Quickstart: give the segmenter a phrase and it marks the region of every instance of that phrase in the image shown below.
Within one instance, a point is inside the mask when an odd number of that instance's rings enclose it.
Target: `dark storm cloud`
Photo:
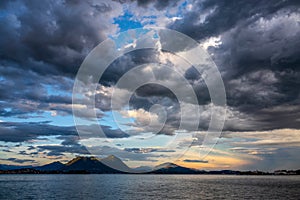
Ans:
[[[29,150],[34,150],[36,148],[34,146],[30,146],[26,149]]]
[[[214,0],[206,0],[204,1],[191,1],[193,8],[191,12],[184,13],[183,19],[178,20],[174,23],[170,25],[170,28],[177,30],[186,34],[190,36],[195,39],[202,39],[206,37],[216,36],[236,26],[240,23],[250,23],[255,20],[261,17],[265,17],[273,14],[279,10],[286,7],[295,10],[293,6],[300,5],[299,1],[295,0],[285,1],[270,0],[254,1]],[[200,23],[200,15],[204,15],[203,14],[207,15],[203,23]]]
[[[183,160],[184,162],[193,163],[208,163],[208,161],[202,160],[194,160],[187,159]]]
[[[180,0],[166,0],[162,1],[158,0],[137,0],[138,7],[139,6],[141,6],[146,8],[150,5],[148,4],[153,4],[154,7],[158,10],[162,10],[166,8],[167,7],[172,7],[176,6],[179,1]]]
[[[250,122],[242,126],[238,119],[228,120],[231,121],[225,125],[225,130],[268,130],[276,128],[297,128],[297,122],[300,117],[298,113],[284,114],[287,119],[285,123],[273,123],[278,121],[278,113],[270,111],[265,112],[266,109],[272,110],[273,107],[286,104],[286,108],[292,108],[299,103],[299,58],[300,36],[298,19],[296,1],[288,1],[276,4],[264,2],[255,3],[251,2],[240,3],[217,1],[205,2],[199,4],[195,3],[192,10],[184,14],[182,19],[177,20],[174,24],[169,26],[174,29],[178,23],[181,32],[191,35],[196,39],[201,40],[213,36],[219,36],[222,43],[218,46],[209,48],[210,53],[214,54],[213,59],[217,64],[223,76],[227,94],[228,105],[234,109],[237,113],[236,118],[243,114],[249,117],[242,119]],[[169,91],[162,88],[151,85],[141,87],[132,98],[131,105],[134,108],[143,108],[147,110],[152,105],[151,98],[160,96],[165,97],[172,95]],[[192,67],[186,71],[185,76],[191,83],[197,95],[200,104],[206,104],[210,102],[209,94],[204,82],[199,81],[199,75]],[[205,18],[203,23],[196,23],[202,13],[201,10],[206,11],[212,11]],[[117,70],[106,77],[116,76],[115,80],[122,75]],[[116,65],[117,67],[121,63],[127,67],[125,71],[131,69],[124,60]],[[141,2],[140,6],[150,6],[150,2]],[[178,117],[172,119],[173,125],[178,124]],[[195,32],[195,35],[189,34],[189,28]],[[188,18],[192,15],[196,18],[193,20]],[[208,127],[198,127],[202,130]],[[241,125],[232,126],[233,123]],[[238,17],[233,17],[236,12]],[[121,66],[120,71],[124,70]]]
[[[211,50],[216,54],[215,59],[221,69],[222,70],[226,71],[226,77],[231,78],[231,79],[254,71],[269,69],[274,72],[295,71],[299,70],[299,48],[300,44],[299,39],[300,37],[299,24],[296,19],[300,16],[295,12],[286,11],[281,11],[269,17],[261,18],[250,24],[242,24],[227,32],[221,35],[221,40],[222,44],[216,49]]]
[[[121,56],[111,63],[105,71],[101,77],[97,90],[102,92],[95,94],[96,103],[95,101],[95,106],[103,112],[111,110],[111,97],[110,91],[114,89],[118,81],[123,75],[136,67],[147,63],[158,62],[158,57],[159,51],[152,49],[143,49],[141,50],[136,50]],[[150,106],[153,105],[148,98],[156,96],[163,91],[159,92],[159,90],[153,90],[157,95],[147,94],[146,88],[143,93],[145,94],[135,95],[134,94],[130,101],[130,105],[136,108],[145,108],[149,109]],[[129,89],[122,85],[118,85],[119,88],[124,89]],[[137,90],[142,92],[143,89]],[[108,92],[110,95],[106,95]],[[137,76],[132,78],[139,77]]]
[[[9,161],[22,164],[22,163],[29,162],[34,163],[35,161],[36,160],[28,159],[24,159],[12,158],[8,158],[6,159],[0,159],[2,160]]]
[[[0,115],[4,117],[16,117],[25,119],[42,115],[46,111],[54,111],[58,114],[63,115],[71,114],[71,95],[74,77],[82,61],[91,49],[107,37],[107,33],[115,32],[116,26],[111,23],[111,19],[107,16],[114,15],[117,8],[118,10],[118,4],[112,7],[111,2],[73,1],[57,1],[53,0],[48,2],[34,1],[8,1],[1,3],[0,8],[0,36],[0,99],[1,103],[0,108]]]
[[[216,36],[220,35],[222,44],[215,48],[211,48],[210,51],[215,54],[214,59],[220,69],[223,73],[223,78],[227,81],[236,78],[241,78],[245,81],[256,82],[259,88],[259,83],[266,84],[265,78],[267,78],[263,70],[270,70],[275,73],[275,76],[280,79],[278,83],[270,83],[277,89],[279,93],[286,94],[287,98],[292,96],[297,99],[299,82],[295,79],[299,78],[299,63],[300,31],[299,22],[297,22],[300,5],[299,1],[238,1],[206,1],[193,4],[193,10],[186,13],[182,18],[169,26],[176,29],[177,25],[180,31],[191,36],[196,39],[200,40],[206,37]],[[206,16],[202,23],[200,21],[200,15],[209,8],[212,12]],[[228,84],[226,89],[230,90],[239,87]],[[250,73],[257,72],[255,79]],[[234,97],[237,101],[242,101],[246,98],[241,99]],[[286,75],[286,73],[293,74],[292,80],[290,75]],[[194,31],[194,34],[190,33],[189,30]],[[245,87],[250,86],[246,82]],[[244,86],[242,81],[240,86]],[[282,99],[283,102],[288,99]],[[262,90],[267,88],[260,88]]]
[[[26,100],[41,103],[54,103],[67,104],[71,103],[71,95],[63,94],[56,94],[53,92],[50,95],[47,86],[53,90],[51,91],[59,92],[64,93],[71,92],[73,81],[67,78],[59,76],[52,76],[50,75],[46,77],[38,74],[34,72],[23,69],[19,66],[21,68],[14,67],[10,67],[0,66],[0,73],[2,78],[3,78],[0,82],[0,100],[5,101],[9,104],[9,103],[22,100]],[[15,104],[16,107],[19,106]],[[22,110],[21,108],[18,110]]]
[[[299,112],[300,114],[300,109],[299,104],[295,105],[284,105],[268,108],[262,109],[258,111],[254,112],[255,115],[259,122],[265,126],[262,126],[266,129],[279,129],[283,127],[286,127],[294,129],[300,129],[300,122],[299,124],[300,117]]]
[[[63,156],[65,152],[66,153],[86,154],[89,154],[88,150],[82,145],[79,142],[79,137],[76,135],[61,135],[55,138],[58,138],[56,139],[63,140],[60,145],[49,145],[37,146],[38,152],[42,152],[47,151],[47,156]]]
[[[33,157],[33,156],[38,154],[38,152],[29,152],[22,150],[24,151],[19,151],[18,153],[19,155],[23,155],[27,156],[28,155],[32,157]]]
[[[70,146],[74,145],[72,146],[78,145],[79,137],[77,136],[70,136],[62,135],[56,138],[62,140],[63,140],[61,144],[64,145],[72,145]]]
[[[119,129],[113,129],[109,126],[106,126],[102,125],[101,127],[106,136],[106,137],[113,138],[124,138],[129,137],[129,135],[121,130]]]
[[[240,26],[226,33],[221,36],[222,44],[217,48],[211,50],[215,55],[215,59],[223,72],[228,100],[228,105],[234,107],[240,111],[248,114],[255,118],[259,121],[264,123],[264,127],[258,124],[257,128],[293,128],[297,127],[297,121],[300,117],[297,113],[284,113],[285,111],[278,112],[274,109],[279,106],[284,106],[288,111],[291,108],[298,110],[300,93],[298,89],[300,85],[299,79],[300,59],[299,61],[300,33],[300,25],[294,20],[300,16],[293,13],[288,13],[288,11],[280,12],[268,19],[262,19],[248,26]],[[280,118],[283,123],[278,123]]]
[[[154,5],[155,8],[161,11],[165,9],[167,7],[172,7],[177,6],[177,3],[181,0],[169,0],[161,1],[157,0]]]
[[[250,125],[244,126],[238,121],[234,121],[224,129],[233,130],[262,130],[278,128],[297,128],[299,116],[299,71],[300,37],[298,1],[213,1],[194,1],[190,10],[186,9],[174,23],[169,24],[170,28],[180,31],[201,42],[212,36],[220,36],[221,45],[209,49],[222,74],[226,88],[228,105],[233,108],[238,114],[246,114],[245,121],[251,121]],[[86,54],[96,45],[104,39],[105,32],[110,33],[113,27],[106,16],[114,11],[114,7],[108,3],[93,3],[89,1],[54,1],[44,2],[14,1],[0,4],[0,8],[4,11],[0,18],[1,27],[0,50],[0,101],[0,115],[6,117],[31,118],[32,114],[41,115],[45,111],[56,111],[61,115],[68,115],[72,113],[71,106],[71,96],[63,94],[71,93],[74,75]],[[170,91],[162,87],[149,84],[138,89],[131,99],[130,106],[136,109],[143,108],[147,110],[155,103],[176,108],[168,114],[167,123],[164,132],[170,134],[178,126],[180,118],[176,114],[179,110],[177,100]],[[100,82],[103,86],[113,86],[122,75],[134,67],[141,64],[158,61],[157,52],[150,50],[140,50],[125,55],[114,61],[104,74]],[[200,80],[200,76],[192,66],[185,73],[185,77],[192,85],[197,95],[200,104],[204,105],[210,102],[209,94],[204,82]],[[153,7],[160,11],[177,5],[178,1],[137,1],[137,9]],[[109,127],[104,127],[110,137],[127,137],[127,135]],[[17,128],[0,127],[3,131],[9,133],[13,136],[11,140],[18,141],[15,136],[15,131],[22,135]],[[102,101],[97,106],[103,111],[110,111],[110,106]],[[292,111],[287,113],[275,109],[281,106]],[[20,141],[33,139],[29,133]],[[50,93],[45,85],[53,87],[54,92]],[[66,143],[75,142],[70,139]],[[124,4],[129,1],[119,1]],[[208,128],[203,125],[200,129]],[[98,97],[103,101],[103,96]]]
[[[300,116],[299,111],[300,63],[299,57],[300,53],[300,32],[299,15],[300,5],[299,1],[216,1],[193,1],[191,10],[185,12],[181,19],[177,19],[174,23],[170,24],[169,27],[182,32],[201,42],[210,37],[217,36],[220,38],[220,44],[215,47],[211,46],[208,49],[222,74],[225,85],[227,96],[227,104],[241,115],[245,113],[248,124],[231,129],[231,123],[240,124],[244,124],[234,120],[233,121],[227,120],[227,129],[232,131],[237,130],[268,130],[282,128],[299,128],[298,123]],[[186,77],[191,80],[197,79],[197,74],[190,69],[186,73]],[[209,93],[203,93],[199,99],[207,98]]]
[[[36,1],[12,1],[2,7],[1,26],[0,30],[1,36],[0,42],[1,50],[0,49],[1,60],[11,60],[19,63],[22,67],[44,75],[51,74],[62,75],[64,74],[73,76],[77,71],[86,54],[95,46],[105,38],[104,31],[110,29],[109,25],[104,22],[105,17],[102,15],[112,10],[110,5],[102,3],[98,4],[92,4],[87,1],[50,1],[46,2]],[[97,19],[104,23],[93,23]]]
[[[105,85],[113,85],[127,72],[137,66],[147,63],[155,62],[158,60],[157,56],[159,52],[157,50],[151,49],[142,49],[140,50],[136,50],[129,53],[125,54],[118,58],[112,63],[110,64],[101,77],[100,82],[100,84]]]
[[[51,151],[47,153],[47,156],[52,156],[59,157],[65,155],[63,153],[52,151]],[[56,157],[56,159],[57,159],[57,158]]]
[[[193,66],[192,66],[186,70],[184,76],[189,82],[192,85],[193,89],[194,90],[198,100],[198,102],[200,105],[204,105],[210,103],[211,101],[209,93],[209,91],[204,80],[198,70]]]
[[[99,138],[99,129],[98,124],[92,124],[90,125],[77,125],[77,130],[79,130],[81,134],[80,135],[81,139],[95,138]],[[107,138],[124,138],[129,137],[129,135],[118,128],[119,129],[113,129],[112,127],[104,125],[101,125],[101,128],[103,132]],[[66,140],[65,142],[67,142]]]
[[[168,7],[173,7],[177,5],[177,3],[181,0],[162,0],[164,1],[158,0],[112,0],[118,2],[122,4],[126,3],[137,2],[137,5],[141,7],[148,8],[150,5],[155,7],[158,10],[162,10]]]
[[[91,4],[92,7],[96,9],[99,13],[103,13],[108,12],[112,10],[112,7],[108,4],[106,4],[102,2],[98,4]]]
[[[144,153],[159,152],[175,152],[175,150],[162,149],[156,148],[125,148],[124,150],[128,152],[139,153]]]
[[[154,1],[150,0],[138,0],[136,1],[139,7],[140,6],[146,6],[152,2]]]
[[[267,170],[272,171],[281,169],[298,169],[296,164],[296,168],[295,167],[295,158],[297,158],[300,152],[300,148],[298,147],[290,148],[292,147],[286,147],[284,148],[280,148],[276,149],[273,153],[269,154],[261,155],[262,157],[262,162],[260,162],[260,164],[259,168],[262,170]],[[257,168],[257,163],[253,163],[244,167],[246,170]]]
[[[299,108],[300,86],[299,77],[300,62],[299,58],[300,40],[299,9],[300,3],[296,1],[216,1],[191,1],[191,10],[186,10],[178,20],[168,26],[173,29],[178,30],[201,42],[212,36],[219,36],[221,44],[208,49],[222,74],[226,89],[228,104],[235,112],[233,118],[229,117],[224,130],[268,130],[282,128],[298,128],[299,112],[297,112]],[[162,96],[170,94],[159,87],[148,86],[143,87],[134,98],[139,101],[132,101],[132,106],[136,108],[152,104],[148,101],[152,96]],[[200,104],[207,104],[210,100],[205,83],[198,82],[199,76],[192,67],[184,73],[196,92]],[[138,6],[145,7],[155,6],[153,1],[139,1]],[[179,121],[178,117],[172,119],[174,124]],[[280,106],[290,111],[279,110]]]
[[[142,86],[136,90],[136,94],[141,97],[149,97],[153,96],[162,97],[167,97],[172,99],[176,99],[176,97],[174,93],[169,89],[168,88],[163,86],[164,85],[154,84],[147,84]]]
[[[0,141],[7,142],[23,142],[32,140],[37,139],[42,136],[61,136],[57,138],[63,140],[62,145],[74,145],[78,143],[78,135],[75,126],[57,126],[49,124],[50,122],[46,121],[44,122],[28,122],[30,123],[22,122],[0,122]],[[104,132],[108,138],[117,138],[128,137],[128,135],[119,129],[113,129],[108,126],[101,126]],[[87,129],[85,130],[94,130],[94,132],[90,132],[85,134],[85,138],[98,137],[98,133],[96,128],[94,129],[90,127],[95,125],[88,126],[82,125],[80,127],[81,130]]]
[[[74,127],[62,127],[51,125],[47,122],[32,122],[28,123],[14,122],[0,122],[0,141],[9,142],[21,142],[28,141],[33,139],[37,139],[40,136],[64,135],[77,135],[76,131]]]
[[[67,153],[84,154],[90,154],[89,152],[84,146],[80,145],[62,146],[64,145],[45,145],[41,146],[38,146],[39,152],[48,151],[50,152],[46,154],[49,155],[49,154],[53,156],[60,156],[64,154],[62,153]]]

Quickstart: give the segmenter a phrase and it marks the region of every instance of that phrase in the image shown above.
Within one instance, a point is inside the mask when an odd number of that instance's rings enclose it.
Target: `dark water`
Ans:
[[[3,199],[110,199],[114,200],[121,199],[218,199],[300,199],[300,176],[237,176],[201,175],[0,175],[0,198]]]

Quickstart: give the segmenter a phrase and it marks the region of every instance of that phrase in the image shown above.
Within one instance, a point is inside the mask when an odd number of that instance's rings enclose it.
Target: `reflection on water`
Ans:
[[[0,199],[114,199],[112,200],[121,199],[299,199],[300,195],[300,176],[232,176],[226,175],[222,176],[216,175],[107,175],[71,175],[64,174],[60,175],[0,175]]]

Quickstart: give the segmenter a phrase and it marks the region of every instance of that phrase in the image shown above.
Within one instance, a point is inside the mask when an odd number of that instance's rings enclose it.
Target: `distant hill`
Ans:
[[[167,169],[171,168],[175,168],[179,166],[173,163],[168,162],[166,163],[165,163],[158,165],[154,168],[155,170],[163,168]]]
[[[32,167],[36,170],[45,171],[57,171],[62,169],[66,166],[65,165],[58,161],[56,162],[55,162],[41,166],[37,167]]]
[[[135,173],[141,173],[153,171],[153,168],[148,166],[141,166],[137,167],[133,169]]]
[[[0,170],[14,170],[28,168],[32,168],[32,166],[30,165],[25,166],[11,165],[0,164]]]

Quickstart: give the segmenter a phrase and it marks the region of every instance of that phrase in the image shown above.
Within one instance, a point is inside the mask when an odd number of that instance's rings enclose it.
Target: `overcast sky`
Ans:
[[[158,1],[142,0],[138,1],[130,0],[96,1],[60,0],[38,1],[1,1],[0,8],[0,163],[18,165],[39,165],[59,160],[64,162],[78,155],[89,155],[90,153],[78,136],[72,114],[72,91],[77,72],[86,56],[100,43],[118,33],[131,29],[153,27],[164,27],[178,31],[194,39],[211,57],[218,68],[223,80],[226,92],[227,112],[225,123],[221,137],[212,152],[204,158],[199,157],[199,144],[193,145],[177,163],[181,165],[203,169],[254,169],[267,170],[300,168],[300,13],[300,2],[296,0],[245,0],[239,1],[217,0],[173,0]],[[113,141],[114,146],[107,145],[104,141],[95,142],[94,137],[96,133],[90,133],[84,140],[99,152],[103,155],[115,154],[131,166],[154,165],[171,160],[190,144],[192,136],[196,134],[199,140],[203,139],[209,124],[212,104],[209,92],[201,74],[194,67],[183,61],[173,53],[152,49],[143,49],[124,54],[111,63],[96,86],[96,109],[98,120],[109,141]],[[168,70],[179,66],[185,79],[195,92],[201,112],[199,120],[193,114],[193,109],[189,106],[190,122],[200,121],[197,130],[184,129],[186,135],[180,135],[172,148],[160,148],[179,134],[180,114],[182,107],[176,95],[167,87],[157,84],[147,84],[134,91],[127,106],[120,100],[124,99],[128,90],[124,84],[118,85],[118,81],[129,71],[144,63],[144,73],[150,66],[151,72],[162,75],[162,83],[175,88],[182,87],[177,76]],[[116,102],[117,110],[113,113],[110,105],[113,92],[120,101]],[[96,124],[83,124],[79,128],[91,131]],[[163,113],[150,108],[158,104],[163,108]],[[78,113],[83,120],[90,114],[83,111]],[[161,63],[166,67],[152,65],[148,63]],[[82,94],[88,98],[89,87]],[[112,114],[116,114],[119,118],[117,124]],[[137,70],[133,79],[140,77]],[[157,131],[163,120],[164,127]],[[121,41],[117,39],[115,45],[120,45]],[[150,120],[153,126],[145,126]]]

